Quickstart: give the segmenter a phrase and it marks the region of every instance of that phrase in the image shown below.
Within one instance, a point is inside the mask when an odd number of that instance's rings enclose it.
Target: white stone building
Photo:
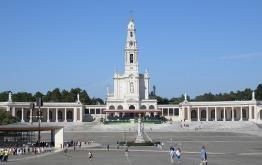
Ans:
[[[155,112],[158,112],[157,107],[157,100],[153,99],[149,99],[149,81],[150,77],[147,71],[143,74],[139,73],[138,53],[138,49],[137,45],[135,23],[132,17],[128,24],[127,29],[127,38],[125,46],[124,63],[124,67],[125,69],[123,74],[115,73],[113,78],[114,82],[114,88],[113,93],[107,92],[106,109],[108,110],[104,111],[112,116],[116,115],[119,116],[126,116],[133,117],[139,113],[150,115],[151,112],[153,116]]]
[[[124,74],[115,73],[113,78],[114,82],[114,88],[112,94],[107,89],[107,94],[106,105],[85,105],[80,102],[79,99],[74,103],[65,102],[65,103],[44,102],[43,107],[41,107],[42,115],[42,122],[84,122],[91,121],[91,117],[96,119],[105,118],[109,116],[123,116],[134,117],[140,113],[143,116],[157,116],[155,115],[163,116],[174,121],[186,121],[190,122],[199,121],[232,121],[230,122],[245,121],[262,122],[262,101],[256,101],[254,91],[252,95],[252,100],[244,101],[223,101],[201,102],[192,102],[185,100],[181,103],[177,105],[172,104],[168,105],[157,105],[157,100],[149,98],[149,81],[150,77],[147,71],[143,74],[139,74],[138,51],[135,24],[132,17],[127,26],[127,38],[125,46],[124,63]],[[13,102],[11,94],[9,94],[9,99],[5,102],[0,102],[0,108],[7,111],[11,111],[12,115],[21,119],[21,122],[30,122],[35,120],[36,113],[30,109],[30,102]]]

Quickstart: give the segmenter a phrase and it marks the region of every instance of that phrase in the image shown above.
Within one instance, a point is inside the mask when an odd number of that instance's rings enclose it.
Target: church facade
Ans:
[[[144,74],[139,73],[139,60],[138,47],[136,37],[136,31],[134,19],[132,17],[127,25],[127,37],[125,46],[124,61],[124,73],[114,73],[113,80],[114,85],[112,91],[107,89],[106,105],[85,105],[80,102],[79,95],[75,103],[67,102],[62,103],[60,102],[45,102],[41,108],[42,114],[41,122],[51,123],[82,122],[87,122],[93,119],[98,119],[112,117],[116,116],[133,118],[141,114],[141,116],[162,116],[173,121],[185,121],[190,122],[199,121],[203,121],[207,122],[212,121],[227,121],[236,122],[243,121],[262,122],[262,101],[256,101],[254,91],[252,95],[252,100],[238,101],[223,101],[201,102],[195,102],[187,101],[186,96],[184,101],[179,104],[158,105],[157,100],[149,98],[150,76],[146,70]],[[9,98],[6,102],[0,102],[0,108],[11,112],[12,116],[16,116],[23,122],[34,122],[37,111],[30,109],[30,102],[13,102],[11,92]]]
[[[127,29],[127,37],[125,46],[124,61],[124,74],[115,73],[113,78],[114,82],[114,88],[111,94],[108,89],[107,93],[106,108],[105,112],[112,116],[116,115],[121,117],[123,116],[127,116],[132,118],[140,113],[143,115],[154,115],[155,112],[161,112],[157,108],[157,100],[153,99],[149,99],[149,81],[150,77],[147,71],[143,74],[139,74],[139,66],[138,49],[136,37],[136,30],[134,20],[132,17],[128,24]]]

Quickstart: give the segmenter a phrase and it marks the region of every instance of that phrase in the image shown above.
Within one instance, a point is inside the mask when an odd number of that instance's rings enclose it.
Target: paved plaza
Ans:
[[[11,156],[9,164],[31,165],[36,164],[40,165],[61,164],[65,165],[69,164],[80,165],[84,164],[97,165],[143,165],[170,165],[169,152],[168,154],[169,147],[173,145],[182,148],[182,164],[189,165],[199,165],[199,151],[202,144],[207,146],[209,165],[223,165],[227,164],[234,165],[260,165],[262,161],[262,138],[258,136],[249,134],[228,132],[151,132],[147,132],[147,135],[154,140],[163,142],[164,146],[162,150],[155,147],[130,147],[127,155],[121,148],[117,149],[116,141],[134,140],[136,135],[134,132],[65,132],[65,140],[80,140],[87,141],[92,140],[101,145],[94,147],[87,147],[77,148],[76,151],[70,148],[67,156],[62,152],[44,155],[36,158],[33,156],[27,156],[20,158]],[[94,153],[94,159],[91,161],[88,160],[87,155],[90,150]],[[106,151],[106,145],[110,144],[110,151]]]

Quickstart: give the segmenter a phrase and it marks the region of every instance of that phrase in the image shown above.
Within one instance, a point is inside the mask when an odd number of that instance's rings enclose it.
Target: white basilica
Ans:
[[[124,116],[133,117],[139,113],[144,114],[150,115],[154,115],[154,112],[160,111],[156,109],[157,105],[157,100],[153,99],[149,99],[149,75],[147,71],[143,74],[139,74],[138,51],[137,43],[136,38],[136,32],[134,20],[132,17],[128,24],[127,29],[127,38],[125,46],[124,63],[125,63],[124,67],[125,69],[123,74],[114,73],[114,88],[113,93],[107,93],[106,108],[105,112],[110,114],[112,116],[116,115],[121,117]]]
[[[113,78],[114,82],[114,88],[112,94],[108,88],[107,93],[106,105],[84,105],[79,100],[79,96],[75,103],[69,102],[45,102],[41,108],[42,114],[42,122],[52,123],[63,122],[61,123],[72,122],[86,122],[93,118],[98,119],[103,118],[107,118],[110,116],[126,117],[133,118],[140,114],[143,116],[162,116],[175,121],[180,121],[182,120],[190,122],[199,121],[229,121],[234,122],[243,121],[262,122],[262,101],[256,101],[254,91],[252,95],[252,100],[238,101],[223,101],[201,102],[195,102],[187,101],[185,96],[184,101],[177,105],[172,104],[164,105],[157,105],[157,100],[149,98],[149,80],[150,76],[146,70],[144,74],[139,74],[138,52],[135,23],[133,18],[131,18],[127,27],[127,38],[125,46],[124,63],[124,74],[115,73]],[[6,102],[0,102],[0,109],[4,109],[11,112],[12,115],[18,117],[23,122],[31,122],[35,121],[36,111],[30,110],[30,102],[13,102],[11,92],[9,98]]]

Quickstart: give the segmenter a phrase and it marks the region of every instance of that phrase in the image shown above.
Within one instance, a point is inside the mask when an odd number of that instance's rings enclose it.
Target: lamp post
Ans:
[[[38,113],[37,111],[38,121],[38,145],[40,148],[40,138],[41,140],[40,132],[40,128],[41,114],[41,106],[43,106],[43,101],[41,97],[39,97],[38,99],[37,97],[37,102],[36,103],[38,107]]]

